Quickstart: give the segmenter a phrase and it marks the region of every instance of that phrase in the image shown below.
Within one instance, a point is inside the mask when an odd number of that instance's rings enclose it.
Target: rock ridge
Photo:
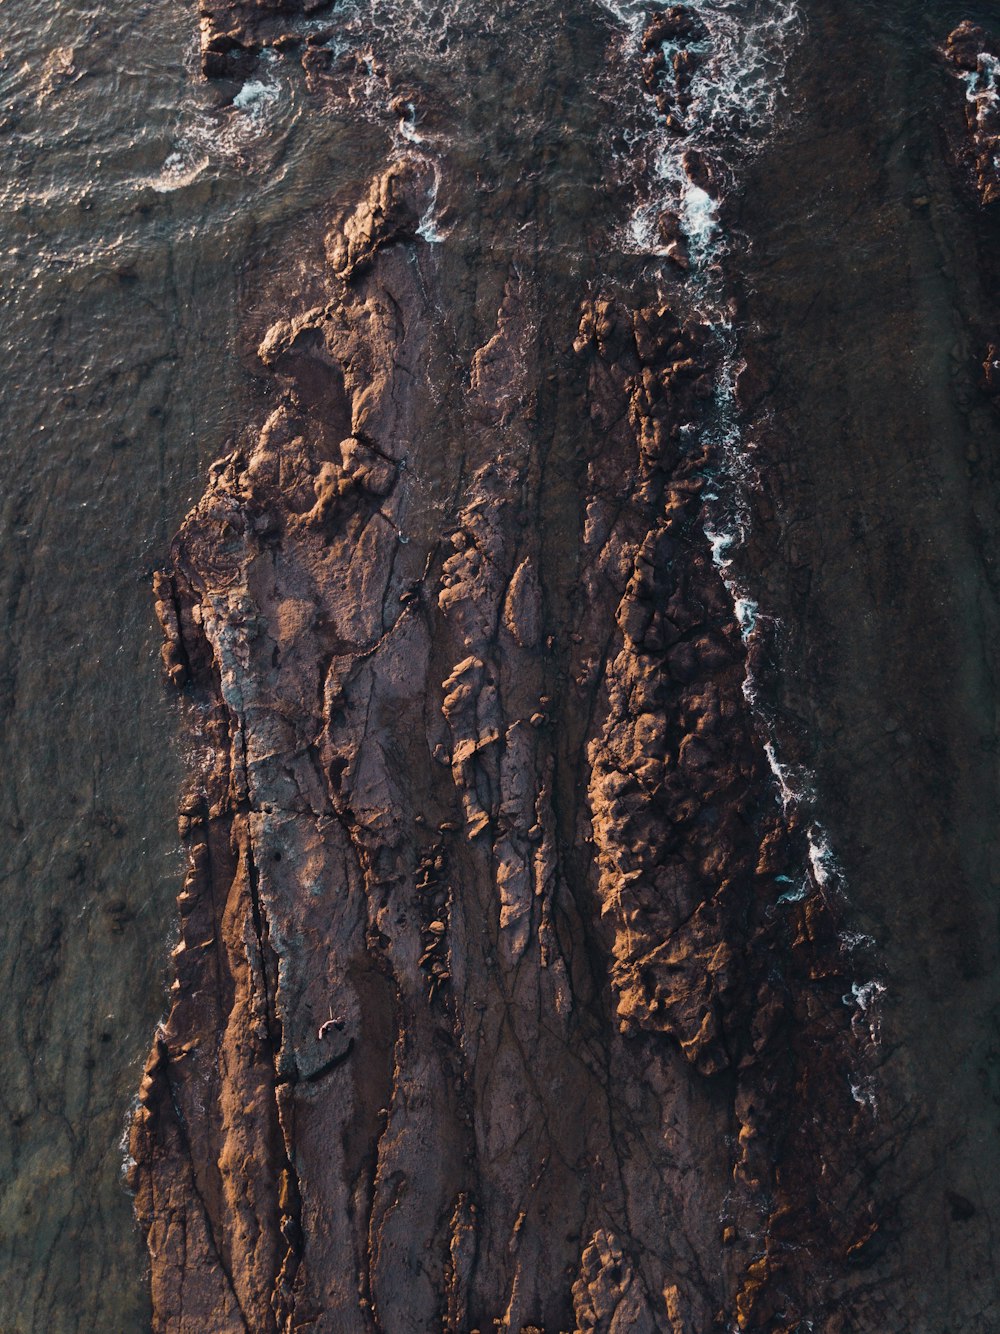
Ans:
[[[723,371],[717,332],[693,310],[680,264],[674,283],[606,282],[548,302],[529,226],[466,335],[436,249],[419,227],[437,183],[420,151],[405,151],[364,185],[327,231],[321,300],[273,319],[258,345],[265,414],[216,464],[154,584],[166,674],[181,691],[192,765],[178,825],[188,853],[170,1010],[149,1055],[130,1141],[136,1210],[149,1246],[157,1330],[606,1331],[843,1330],[882,1225],[869,1188],[873,1109],[851,1086],[871,1078],[876,1056],[844,999],[852,980],[843,904],[812,867],[807,831],[778,784],[745,687],[764,649],[741,624],[708,535],[706,499],[723,463],[708,431]],[[653,16],[642,76],[666,123],[684,111],[686,61],[664,83],[654,55],[674,28],[696,38],[694,19],[680,8]],[[211,32],[250,50],[285,11],[205,10]],[[553,393],[574,440],[553,447],[542,406]]]

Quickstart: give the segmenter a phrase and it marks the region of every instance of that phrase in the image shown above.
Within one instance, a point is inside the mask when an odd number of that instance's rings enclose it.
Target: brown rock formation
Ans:
[[[967,164],[976,182],[982,204],[987,206],[1000,198],[1000,92],[997,82],[1000,71],[1000,58],[996,53],[996,45],[983,28],[966,20],[948,36],[944,46],[945,57],[966,85],[965,115],[967,138],[960,151],[960,156]]]
[[[201,0],[199,7],[201,60],[203,73],[209,77],[241,77],[251,70],[261,49],[297,41],[293,24],[294,19],[318,14],[331,7],[332,0]]]
[[[872,1228],[863,1201],[812,1200],[825,1142],[864,1115],[849,1093],[850,1033],[835,915],[816,892],[781,907],[780,875],[804,874],[802,835],[784,815],[742,692],[747,653],[700,520],[707,454],[680,448],[681,428],[697,420],[711,368],[706,332],[660,308],[586,304],[575,347],[588,366],[588,398],[600,443],[589,463],[576,610],[550,609],[532,528],[532,459],[515,426],[529,389],[491,373],[528,337],[529,317],[509,286],[495,334],[474,361],[468,394],[475,411],[515,425],[504,453],[461,476],[445,470],[436,494],[456,495],[457,519],[442,526],[417,487],[441,461],[439,440],[416,429],[423,402],[410,368],[426,363],[434,332],[411,249],[368,202],[344,222],[328,252],[370,255],[366,268],[332,261],[329,303],[271,328],[260,349],[282,399],[260,431],[218,465],[157,586],[171,677],[190,681],[189,725],[199,755],[180,822],[190,850],[173,1010],[150,1059],[132,1141],[137,1207],[149,1234],[159,1328],[400,1329],[509,1327],[709,1329],[728,1306],[746,1328],[768,1328],[772,1312],[808,1303],[831,1246],[844,1253]],[[574,625],[557,695],[548,626]],[[721,1279],[710,1277],[721,1249],[721,1210],[733,1236]],[[830,1045],[822,1068],[804,1058],[819,1037]],[[822,1128],[808,1132],[815,1097],[823,1097]]]
[[[319,299],[272,322],[258,348],[269,414],[218,461],[155,586],[168,674],[183,689],[192,761],[179,827],[188,849],[172,1009],[148,1061],[131,1138],[136,1208],[150,1251],[157,1330],[605,1331],[844,1330],[880,1222],[870,1198],[872,1034],[844,998],[853,981],[838,897],[811,860],[807,831],[777,779],[746,683],[761,640],[741,625],[707,533],[707,493],[725,465],[707,425],[721,381],[719,337],[679,287],[617,284],[547,310],[529,218],[492,313],[463,359],[451,339],[454,294],[420,231],[436,182],[420,156],[398,157],[332,222]],[[281,10],[206,9],[209,49],[253,50]],[[684,111],[690,64],[674,61],[669,94],[649,59],[644,76],[666,119]],[[554,379],[573,451],[547,454],[539,422]],[[644,50],[697,32],[684,9],[655,16]],[[691,175],[708,182],[709,168],[692,154]]]
[[[702,60],[695,48],[708,37],[705,27],[696,14],[685,6],[674,6],[667,10],[654,13],[642,39],[643,62],[642,71],[644,87],[653,96],[667,128],[671,133],[682,136],[687,132],[686,117],[692,102],[691,86],[693,75]],[[676,48],[669,57],[665,49],[668,45]]]

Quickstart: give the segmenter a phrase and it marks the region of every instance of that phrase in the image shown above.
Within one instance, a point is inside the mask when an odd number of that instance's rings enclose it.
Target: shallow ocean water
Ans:
[[[4,989],[0,1157],[0,1327],[3,1331],[138,1330],[149,1326],[143,1255],[121,1179],[121,1137],[156,1023],[165,1011],[173,903],[182,872],[173,817],[183,772],[175,707],[162,683],[149,577],[202,484],[203,470],[242,421],[248,372],[236,349],[244,265],[296,216],[326,200],[331,157],[344,150],[343,127],[325,120],[310,141],[291,90],[267,78],[244,89],[234,110],[220,113],[197,71],[195,6],[155,0],[127,6],[66,0],[54,5],[19,0],[0,9],[0,279],[4,295],[4,379],[0,402],[0,713],[5,761],[0,779],[1,863],[5,901],[0,959]]]

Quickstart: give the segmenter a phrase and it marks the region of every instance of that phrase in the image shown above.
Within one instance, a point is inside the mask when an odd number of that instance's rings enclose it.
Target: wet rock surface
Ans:
[[[372,262],[342,278],[332,263],[327,304],[268,329],[259,356],[274,372],[279,402],[258,432],[218,466],[157,584],[168,674],[187,689],[189,728],[200,758],[180,818],[189,851],[173,1007],[148,1064],[131,1143],[139,1217],[148,1231],[157,1319],[161,1327],[426,1327],[665,1328],[664,1289],[692,1328],[767,1327],[774,1309],[815,1304],[832,1248],[847,1253],[874,1225],[864,1196],[816,1203],[802,1185],[820,1173],[819,1150],[863,1119],[846,1079],[853,1046],[835,912],[818,898],[776,909],[784,879],[806,860],[801,834],[784,815],[742,692],[746,650],[699,518],[708,456],[678,447],[682,427],[697,420],[710,367],[705,331],[660,308],[584,302],[574,348],[586,371],[579,408],[596,426],[577,523],[578,576],[559,606],[526,515],[534,505],[530,430],[506,397],[489,397],[475,357],[467,389],[477,414],[510,423],[497,455],[448,478],[453,518],[437,525],[416,487],[441,439],[418,429],[434,384],[413,370],[439,364],[426,254],[366,230]],[[524,337],[525,313],[507,291],[489,347]],[[702,1277],[722,1249],[720,1215],[733,1235],[719,1280]],[[806,1044],[823,1039],[826,1061],[805,1060]],[[678,1221],[668,1243],[659,1235],[665,1210]],[[822,1087],[821,1129],[806,1132]]]
[[[761,482],[747,559],[762,602],[781,618],[769,687],[785,754],[815,770],[831,837],[847,871],[856,927],[880,941],[883,983],[875,1196],[883,1202],[881,1240],[869,1243],[868,1293],[848,1329],[993,1330],[999,1321],[994,1202],[979,1185],[996,1173],[997,888],[993,865],[997,806],[993,665],[996,641],[996,422],[990,385],[997,295],[997,222],[969,170],[966,88],[942,58],[941,18],[910,5],[891,15],[852,5],[811,19],[792,96],[798,136],[777,143],[750,173],[739,219],[756,240],[743,272],[748,364],[741,395],[753,415]],[[995,33],[996,8],[980,7],[974,17]],[[855,72],[849,88],[830,75],[843,61]],[[764,189],[782,196],[780,219],[764,204]],[[819,127],[834,123],[844,132],[823,138]]]
[[[920,572],[938,559],[906,536],[906,572],[893,546],[926,482],[887,483],[928,433],[924,404],[951,443],[964,437],[960,414],[908,368],[885,320],[877,347],[843,344],[875,299],[909,301],[907,329],[926,329],[944,298],[887,244],[910,179],[896,161],[893,190],[880,186],[878,28],[834,15],[815,19],[796,78],[797,134],[777,138],[726,204],[754,244],[725,256],[705,311],[678,221],[658,221],[669,265],[653,273],[637,255],[605,259],[615,220],[606,201],[567,215],[529,172],[481,181],[481,162],[408,144],[331,210],[255,313],[259,412],[214,466],[155,583],[165,671],[181,694],[191,764],[178,824],[188,853],[170,1015],[155,1035],[131,1132],[131,1182],[151,1261],[154,1327],[165,1330],[732,1331],[991,1328],[988,1213],[968,1173],[988,1101],[940,1058],[943,1032],[978,1044],[995,982],[993,928],[982,905],[975,961],[932,937],[957,938],[959,841],[941,808],[982,816],[989,790],[956,755],[970,722],[936,675],[943,643],[959,671],[970,633],[923,623]],[[685,139],[703,30],[693,10],[656,11],[631,49],[591,10],[564,34],[554,86],[497,59],[519,97],[571,102],[608,63],[652,106],[664,138]],[[811,300],[796,263],[822,243],[798,136],[861,91],[873,108],[857,134],[809,162],[858,182],[824,226],[851,235],[854,207],[880,242],[844,268],[842,243],[809,270],[856,301]],[[753,528],[731,569],[713,526],[732,471],[720,411],[737,337],[739,423],[753,441]],[[203,44],[239,59],[302,27],[303,10],[231,6],[203,10]],[[870,729],[913,708],[924,719],[942,788],[904,762],[895,795],[869,760]],[[983,223],[961,212],[942,133],[924,160],[945,250],[974,266]],[[786,777],[801,764],[825,783],[850,894],[828,873],[808,803]],[[924,960],[969,982],[923,1020],[916,971]],[[721,200],[719,166],[694,147],[682,160],[688,180]],[[948,1228],[980,1229],[966,1269],[946,1261]],[[782,629],[756,626],[734,591],[733,568]],[[778,173],[788,206],[778,227],[756,171]],[[848,542],[886,520],[885,546],[855,563]],[[849,89],[822,66],[832,42],[859,71]],[[955,89],[928,48],[921,53],[942,110]],[[877,626],[852,635],[863,581],[876,599]],[[902,1001],[880,1024],[883,958]],[[942,481],[969,505],[962,466],[951,460]],[[810,329],[826,383],[788,327]],[[335,85],[303,59],[319,107]],[[989,379],[996,344],[978,341],[976,373]],[[846,372],[868,416],[829,386]],[[597,134],[598,93],[573,113]],[[964,1093],[974,1110],[955,1137],[953,1111]],[[875,422],[893,443],[873,463]],[[883,483],[843,490],[867,468]],[[981,429],[997,430],[982,389]],[[887,699],[865,698],[873,671]],[[388,58],[378,78],[403,85]]]
[[[948,37],[943,47],[945,58],[966,86],[965,120],[968,139],[957,154],[973,174],[983,206],[1000,200],[1000,103],[997,82],[1000,66],[996,43],[983,28],[969,21],[964,21]]]

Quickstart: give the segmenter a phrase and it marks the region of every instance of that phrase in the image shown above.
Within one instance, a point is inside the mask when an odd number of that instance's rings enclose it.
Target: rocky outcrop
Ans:
[[[855,1092],[874,1070],[870,1033],[853,1023],[842,905],[821,876],[754,712],[747,677],[763,649],[738,616],[713,548],[708,505],[724,460],[712,422],[722,379],[720,336],[681,285],[633,277],[544,287],[537,219],[518,184],[505,206],[524,218],[507,262],[474,302],[447,278],[422,225],[441,170],[417,153],[397,154],[333,218],[304,308],[278,309],[258,344],[262,416],[215,465],[154,586],[168,676],[182,690],[192,766],[179,824],[188,852],[170,1016],[155,1037],[131,1133],[132,1183],[150,1257],[157,1330],[595,1331],[841,1329],[880,1220],[870,1199],[872,1104]],[[645,83],[666,118],[686,115],[700,27],[687,9],[655,15],[645,41]],[[253,22],[234,5],[208,14],[210,29],[249,51],[278,9]],[[691,179],[708,182],[711,168],[692,150]]]
[[[702,499],[711,453],[685,444],[713,390],[709,331],[660,305],[630,310],[618,300],[585,303],[575,342],[596,443],[586,467],[578,581],[566,607],[553,606],[532,527],[532,464],[515,353],[533,326],[520,275],[507,288],[496,331],[471,360],[469,410],[507,433],[507,445],[461,480],[459,453],[429,494],[426,479],[443,458],[414,371],[434,359],[435,329],[412,235],[380,202],[417,172],[401,164],[329,237],[329,301],[271,326],[259,349],[278,399],[265,424],[217,465],[156,586],[169,676],[184,688],[195,761],[180,820],[191,867],[181,895],[173,1009],[150,1055],[131,1141],[137,1210],[149,1237],[157,1328],[347,1329],[512,1328],[714,1328],[716,1310],[763,1330],[774,1309],[813,1309],[831,1244],[846,1252],[871,1225],[862,1199],[811,1200],[822,1154],[858,1117],[843,1062],[854,1060],[833,908],[813,891],[783,906],[782,883],[806,872],[802,834],[782,809],[742,691],[748,653],[704,531]],[[718,1211],[726,1213],[731,1260],[719,1280],[706,1279],[719,1248]],[[678,1221],[670,1249],[650,1249],[664,1212]],[[458,485],[456,517],[442,526],[436,497]],[[822,1131],[811,1126],[816,1086],[823,1087]],[[569,666],[552,677],[564,625]],[[811,1052],[820,1033],[828,1049],[819,1068]]]
[[[944,44],[944,56],[966,87],[965,116],[966,138],[959,152],[975,180],[981,202],[984,206],[994,203],[1000,196],[1000,89],[998,83],[1000,60],[995,43],[983,28],[966,20],[952,31]]]
[[[371,262],[377,250],[384,246],[416,239],[420,223],[430,203],[434,180],[432,167],[424,161],[407,158],[396,162],[372,182],[367,197],[341,220],[340,224],[330,235],[328,258],[334,274],[341,279],[349,279],[360,269]]]
[[[652,96],[669,132],[683,137],[688,131],[687,118],[692,100],[691,86],[694,74],[703,59],[702,50],[708,34],[704,25],[696,13],[686,6],[674,6],[667,10],[654,12],[642,39],[643,62],[642,66],[643,84]]]
[[[243,78],[252,70],[261,51],[266,48],[298,44],[304,39],[296,31],[295,20],[322,14],[331,8],[332,0],[199,0],[201,65],[203,73],[210,78]]]
[[[735,1303],[741,1328],[766,1329],[777,1310],[821,1310],[822,1272],[832,1245],[843,1254],[874,1226],[870,1203],[856,1188],[819,1206],[803,1183],[814,1179],[838,1138],[867,1133],[865,1109],[852,1094],[843,1070],[869,1058],[848,1032],[842,996],[850,965],[839,929],[837,904],[811,867],[805,830],[779,792],[750,707],[745,684],[756,641],[745,642],[731,596],[712,557],[702,496],[720,461],[708,446],[689,446],[713,385],[709,329],[680,322],[664,307],[632,312],[599,302],[585,310],[575,348],[590,362],[591,410],[605,428],[615,421],[611,385],[628,399],[629,432],[638,447],[626,506],[612,449],[591,464],[592,495],[584,537],[587,601],[599,607],[610,584],[618,595],[614,631],[605,646],[597,698],[603,705],[588,748],[589,795],[599,911],[620,1032],[668,1035],[699,1074],[708,1079],[730,1069],[736,1136],[731,1171],[739,1190],[729,1199],[732,1237],[741,1229],[768,1237],[764,1252],[750,1263]],[[823,1133],[810,1143],[802,1080],[824,1083]],[[797,1039],[811,1031],[824,1033],[825,1057],[818,1062]],[[619,481],[614,510],[606,503],[612,477]],[[816,1286],[793,1296],[806,1271]],[[600,633],[592,622],[582,636],[590,644]],[[863,1162],[863,1137],[854,1149]]]

